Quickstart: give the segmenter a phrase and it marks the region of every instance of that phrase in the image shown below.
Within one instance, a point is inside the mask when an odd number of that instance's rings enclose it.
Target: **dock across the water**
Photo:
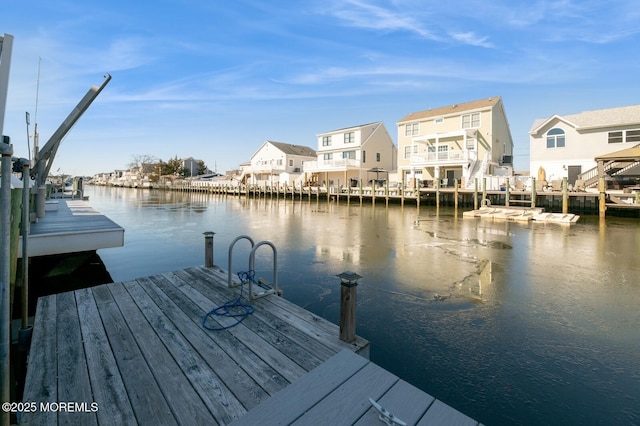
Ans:
[[[381,422],[369,398],[408,424],[473,424],[477,422],[412,386],[368,360],[369,343],[358,336],[353,344],[340,341],[338,327],[274,294],[250,301],[256,310],[238,325],[234,318],[216,317],[208,320],[225,330],[213,331],[202,327],[203,316],[212,309],[238,297],[242,287],[227,288],[227,273],[215,267],[196,267],[120,283],[113,283],[39,298],[29,358],[23,401],[35,404],[36,409],[20,414],[20,424],[218,424],[342,424],[368,424]]]

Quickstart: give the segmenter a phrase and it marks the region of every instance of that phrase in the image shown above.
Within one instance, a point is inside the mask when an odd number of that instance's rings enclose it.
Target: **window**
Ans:
[[[640,142],[640,130],[627,130],[626,133],[626,142]]]
[[[342,157],[344,159],[355,159],[356,157],[356,152],[354,151],[344,151]]]
[[[547,148],[560,148],[565,147],[565,134],[563,130],[558,128],[550,129],[547,135]]]
[[[293,165],[293,159],[290,159],[289,162],[289,166],[292,167]]]
[[[462,129],[476,128],[480,127],[480,113],[471,113],[473,114],[469,114],[463,115],[461,116],[462,122]]]
[[[376,153],[376,161],[379,162],[381,161],[381,155],[380,153]]]
[[[362,153],[362,162],[365,163],[366,163],[366,151],[363,150]]]
[[[608,135],[608,143],[622,143],[623,141],[623,132],[621,131],[618,131],[614,132],[609,132]]]
[[[635,142],[640,142],[640,130],[628,130],[624,131],[616,131],[608,133],[608,143],[612,143]]]
[[[404,159],[408,159],[411,157],[411,153],[417,154],[418,152],[418,145],[408,145],[404,147]],[[413,150],[412,148],[413,146]]]
[[[417,136],[419,133],[419,123],[417,122],[415,123],[409,123],[405,125],[405,136]]]
[[[324,160],[332,160],[333,156],[333,154],[331,153],[325,153],[323,157]]]
[[[282,159],[278,159],[276,163],[278,166],[282,166],[283,162]]]
[[[466,145],[466,149],[471,151],[475,150],[476,144],[476,138],[467,138]]]
[[[322,139],[322,146],[331,146],[331,136],[323,136]]]
[[[440,160],[445,160],[449,158],[449,154],[448,153],[449,149],[449,145],[438,145],[437,148],[438,153],[436,157]]]
[[[355,141],[355,132],[344,133],[344,143],[354,143]]]

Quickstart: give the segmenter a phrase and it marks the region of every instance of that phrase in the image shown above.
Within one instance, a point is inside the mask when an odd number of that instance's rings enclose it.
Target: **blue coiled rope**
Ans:
[[[239,324],[256,310],[253,306],[242,301],[243,295],[243,286],[250,281],[255,282],[254,277],[256,273],[252,270],[246,272],[242,271],[237,274],[241,282],[241,288],[239,297],[215,308],[208,312],[202,319],[202,327],[208,330],[217,331],[228,329],[233,327]],[[206,324],[208,319],[215,316],[232,318],[236,319],[236,322],[230,325],[225,326],[211,327]]]

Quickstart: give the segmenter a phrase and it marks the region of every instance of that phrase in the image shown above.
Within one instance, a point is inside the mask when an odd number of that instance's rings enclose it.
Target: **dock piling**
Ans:
[[[567,177],[564,177],[562,183],[562,211],[563,215],[568,213],[568,182]]]
[[[604,178],[600,178],[598,188],[599,186],[599,216],[601,219],[605,218],[606,213],[606,182]]]
[[[205,238],[205,267],[210,268],[214,266],[214,252],[213,241],[215,233],[216,232],[208,231],[204,232]]]
[[[356,273],[347,271],[337,275],[341,281],[340,319],[339,329],[340,327],[340,340],[350,343],[354,342],[356,337],[356,325],[355,321],[356,315],[356,303],[357,295],[356,288],[358,284],[358,280],[363,277]]]

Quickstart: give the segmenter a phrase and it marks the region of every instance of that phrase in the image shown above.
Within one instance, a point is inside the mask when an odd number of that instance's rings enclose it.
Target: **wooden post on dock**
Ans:
[[[331,202],[330,201],[330,186],[328,176],[328,172],[325,172],[325,180],[326,184],[325,184],[327,195],[327,203]]]
[[[599,216],[601,219],[605,218],[606,214],[605,215],[606,209],[606,184],[605,180],[602,176],[599,180]]]
[[[458,205],[458,180],[456,179],[454,179],[454,209],[456,209],[457,211]]]
[[[478,210],[478,179],[476,176],[475,180],[474,195],[474,210]]]
[[[204,232],[205,240],[205,267],[209,268],[214,266],[214,252],[213,241],[215,233],[211,231],[206,231],[208,232]]]
[[[640,191],[636,191],[635,194],[634,204],[639,205],[640,205]]]
[[[357,281],[362,277],[356,273],[347,271],[337,275],[341,281],[340,319],[339,327],[340,331],[340,340],[348,343],[352,343],[355,341],[356,333],[356,313],[357,291],[356,293]]]
[[[487,194],[487,181],[486,177],[483,177],[482,192],[482,201],[481,205],[484,205]]]
[[[386,207],[388,207],[389,203],[389,179],[387,178],[386,184],[385,195],[386,203]]]
[[[376,185],[375,181],[372,181],[371,191],[372,201],[372,206],[376,207],[375,206],[375,195],[376,189],[375,185]]]
[[[536,207],[536,200],[537,196],[536,189],[536,179],[533,177],[532,176],[531,183],[532,187],[531,188],[531,207],[532,209]]]
[[[568,186],[567,177],[563,177],[562,188],[562,213],[567,215],[568,211]]]
[[[439,209],[440,205],[440,180],[439,178],[434,180],[435,189],[436,201],[436,208]]]
[[[508,207],[509,207],[510,199],[510,182],[509,178],[506,178],[505,185],[505,206]]]
[[[404,196],[405,182],[404,177],[405,179],[405,175],[404,171],[402,171],[401,184],[400,190],[401,200],[401,206],[404,207]]]
[[[362,179],[359,179],[359,195],[360,205],[362,205],[363,199],[363,192]]]

